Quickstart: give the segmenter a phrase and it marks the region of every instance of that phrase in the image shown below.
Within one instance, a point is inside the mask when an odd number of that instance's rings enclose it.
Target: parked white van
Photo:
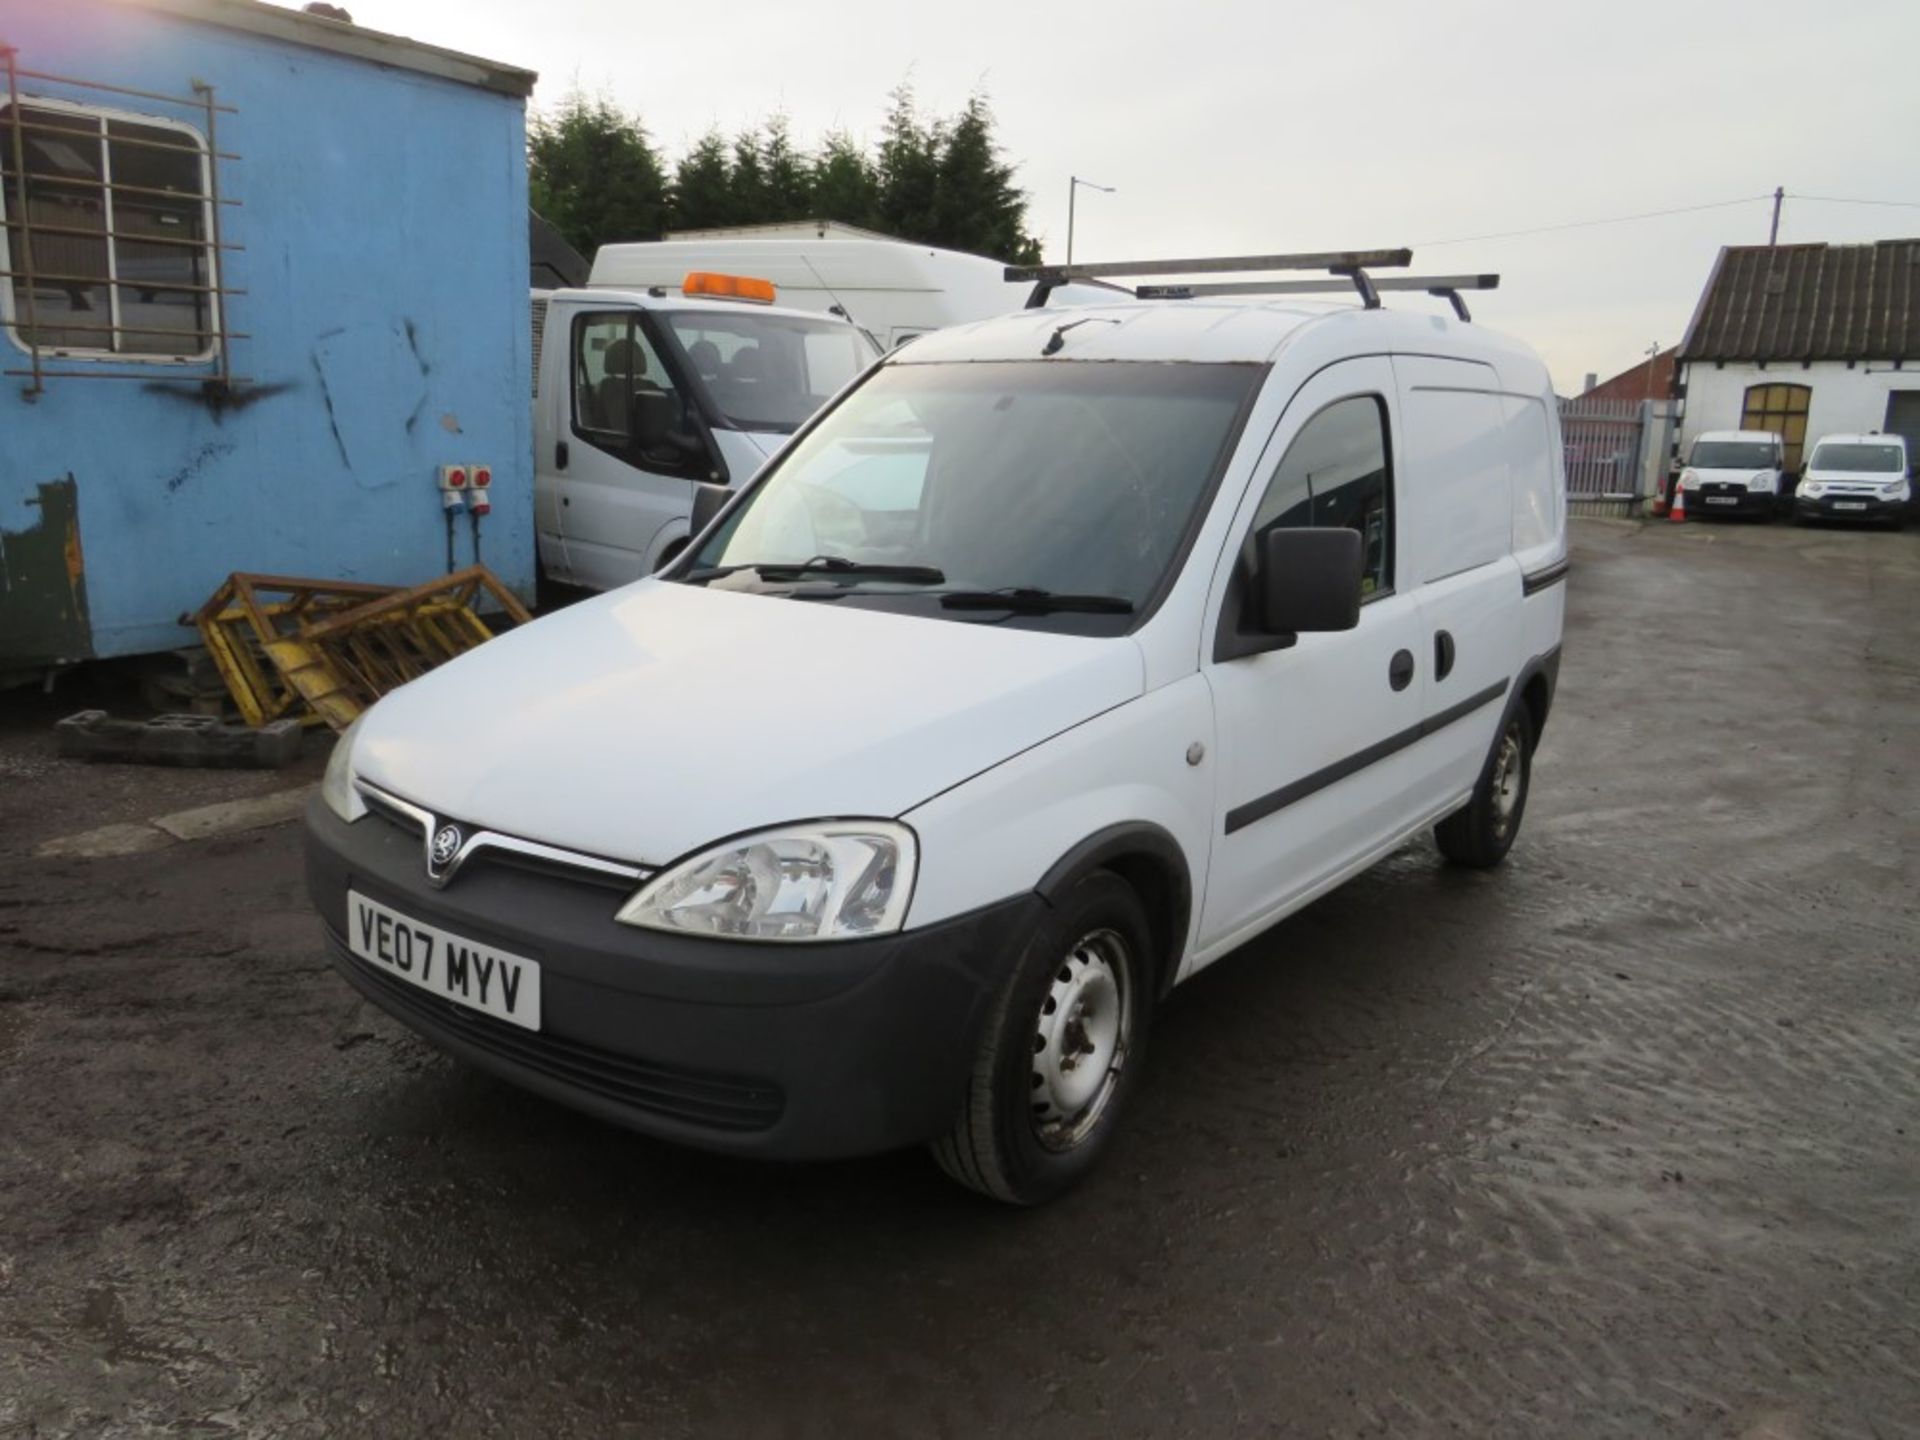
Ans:
[[[1771,431],[1706,431],[1696,438],[1678,480],[1690,513],[1773,516],[1787,492],[1784,484],[1785,448],[1782,436]]]
[[[686,543],[693,499],[701,484],[739,484],[747,480],[802,422],[878,357],[872,341],[844,319],[776,305],[776,288],[760,277],[682,272],[670,288],[558,290],[536,294],[532,302],[536,340],[534,409],[536,546],[540,570],[549,580],[605,590],[649,574]]]
[[[1452,862],[1490,868],[1515,841],[1557,678],[1568,567],[1560,442],[1550,376],[1524,345],[1438,314],[1206,297],[1019,314],[926,337],[889,358],[810,421],[665,572],[520,628],[388,695],[342,736],[308,818],[308,880],[338,966],[360,993],[451,1052],[539,1093],[657,1136],[747,1156],[836,1157],[922,1143],[961,1182],[1011,1203],[1042,1201],[1082,1176],[1104,1149],[1140,1076],[1156,1008],[1176,985],[1430,828]]]
[[[1807,458],[1795,496],[1795,520],[1800,523],[1824,519],[1880,520],[1897,529],[1903,525],[1912,496],[1910,477],[1912,470],[1904,437],[1898,433],[1831,434],[1819,438]]]

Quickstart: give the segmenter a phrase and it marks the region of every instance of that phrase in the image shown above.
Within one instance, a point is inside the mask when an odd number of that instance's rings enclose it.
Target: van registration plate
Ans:
[[[478,943],[417,920],[350,890],[348,894],[348,946],[355,956],[385,974],[457,1004],[531,1031],[541,1029],[540,964],[532,959]]]
[[[1734,505],[1738,503],[1738,497],[1730,496],[1705,496],[1706,504],[1719,505]]]
[[[1843,501],[1833,501],[1833,505],[1836,510],[1865,510],[1868,504],[1864,501]]]

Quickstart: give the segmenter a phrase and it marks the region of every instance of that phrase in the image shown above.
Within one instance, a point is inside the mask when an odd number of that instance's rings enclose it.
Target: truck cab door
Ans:
[[[567,366],[562,345],[549,354],[543,345],[551,302],[544,293],[536,291],[531,298],[533,381],[534,481],[535,535],[538,566],[544,576],[568,584],[572,579],[560,526],[561,507],[558,486],[571,449],[567,439]],[[568,310],[564,305],[551,311],[557,333],[564,333]]]
[[[715,465],[691,396],[667,363],[637,308],[580,309],[571,314],[564,339],[567,351],[565,408],[555,478],[559,526],[571,583],[607,590],[641,578],[657,568],[669,543],[683,533],[698,483],[715,479]],[[563,336],[549,333],[546,345],[561,343]]]

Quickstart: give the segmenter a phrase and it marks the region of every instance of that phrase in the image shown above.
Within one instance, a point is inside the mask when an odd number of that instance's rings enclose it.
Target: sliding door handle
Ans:
[[[1455,642],[1449,632],[1442,630],[1435,634],[1435,680],[1445,680],[1453,667],[1456,656]]]

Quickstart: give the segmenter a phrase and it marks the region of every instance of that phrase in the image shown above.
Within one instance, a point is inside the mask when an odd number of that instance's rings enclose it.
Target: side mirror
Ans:
[[[1275,528],[1267,530],[1260,538],[1253,598],[1261,628],[1271,634],[1294,634],[1348,630],[1357,627],[1364,569],[1364,548],[1361,533],[1347,528]]]
[[[697,536],[707,528],[732,497],[733,492],[729,487],[701,484],[696,486],[692,507],[690,534]]]

